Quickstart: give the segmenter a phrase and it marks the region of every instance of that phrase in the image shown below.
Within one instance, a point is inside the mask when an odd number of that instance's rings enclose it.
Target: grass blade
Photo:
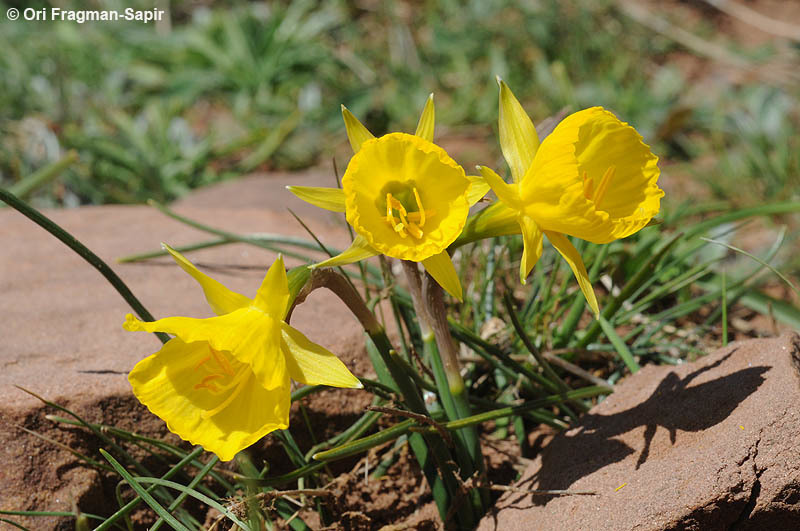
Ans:
[[[617,351],[625,364],[632,373],[637,372],[640,368],[633,355],[623,340],[616,332],[614,328],[603,316],[599,316],[598,321],[603,331]]]
[[[78,161],[78,154],[72,149],[61,159],[39,170],[11,186],[7,191],[20,198],[27,198],[32,192],[56,178],[71,165]]]
[[[191,531],[181,523],[153,498],[147,490],[143,488],[131,474],[117,461],[103,449],[99,449],[101,454],[136,492],[145,503],[146,503],[176,531]]]

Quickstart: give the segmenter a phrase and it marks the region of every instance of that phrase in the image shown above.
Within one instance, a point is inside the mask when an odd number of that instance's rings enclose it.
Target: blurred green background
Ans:
[[[158,1],[130,2],[100,1],[0,3],[0,183],[44,206],[173,200],[195,187],[257,171],[301,168],[322,164],[329,172],[334,154],[348,155],[339,106],[345,103],[376,135],[391,130],[413,130],[426,95],[436,93],[438,140],[466,166],[479,162],[503,169],[496,140],[497,100],[496,74],[504,77],[537,123],[561,110],[603,105],[636,127],[661,158],[668,197],[721,199],[736,205],[798,199],[800,178],[800,37],[783,26],[756,28],[744,16],[721,12],[702,0],[656,2],[555,0],[389,1],[376,0],[252,2]],[[165,18],[158,23],[9,21],[4,14],[9,7],[42,9],[55,6],[67,9],[165,9]],[[764,15],[785,21],[795,0],[746,2]],[[74,151],[78,160],[48,168]]]

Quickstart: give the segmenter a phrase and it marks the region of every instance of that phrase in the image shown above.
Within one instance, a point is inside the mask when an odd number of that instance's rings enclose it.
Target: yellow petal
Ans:
[[[470,207],[473,206],[479,202],[488,192],[491,188],[486,179],[480,176],[472,176],[468,175],[467,178],[471,184],[467,196]]]
[[[341,189],[337,188],[297,186],[286,186],[287,189],[299,198],[306,202],[318,207],[335,212],[345,212],[345,198],[344,193]]]
[[[245,296],[228,289],[222,284],[201,272],[187,259],[181,254],[166,244],[162,242],[162,246],[173,258],[181,268],[195,279],[199,283],[203,290],[208,303],[217,315],[221,315],[229,313],[237,309],[249,306],[252,301]]]
[[[479,170],[485,180],[490,186],[500,200],[508,206],[512,208],[520,208],[520,198],[517,186],[508,184],[495,172],[491,169],[485,166],[480,166]]]
[[[539,142],[535,127],[519,102],[504,81],[497,77],[500,89],[499,100],[499,133],[502,152],[511,170],[512,177],[515,183],[520,182],[533,161]]]
[[[362,144],[367,140],[374,138],[374,137],[362,123],[342,104],[342,113],[346,129],[347,135],[353,150],[356,154],[360,149]]]
[[[268,315],[277,320],[282,320],[285,316],[288,309],[289,295],[288,282],[283,260],[280,254],[269,269],[259,289],[253,302],[253,306],[263,311]]]
[[[659,174],[656,157],[634,129],[600,107],[594,107],[573,114],[564,119],[542,143],[531,167],[521,182],[521,196],[526,214],[535,220],[542,229],[571,235],[596,243],[606,243],[632,234],[645,226],[658,211],[663,193],[656,184]]]
[[[230,352],[239,362],[250,365],[260,385],[267,389],[274,389],[284,385],[288,378],[285,359],[280,348],[280,320],[270,316],[258,308],[249,307],[221,316],[204,319],[197,319],[185,317],[170,317],[151,322],[143,322],[128,314],[123,327],[129,331],[164,332],[175,335],[186,343],[199,342],[207,342],[214,350]]]
[[[532,219],[522,215],[519,220],[520,227],[523,237],[524,245],[524,249],[520,266],[520,279],[523,284],[526,284],[526,279],[541,256],[542,252],[543,233]]]
[[[360,388],[364,386],[347,368],[340,359],[323,347],[310,341],[306,336],[286,323],[282,323],[282,346],[287,364],[290,377],[295,381],[309,385],[326,385],[345,388]]]
[[[210,357],[209,345],[204,342],[186,343],[176,338],[169,341],[161,350],[138,363],[128,376],[135,395],[153,413],[165,421],[170,431],[193,444],[198,444],[218,455],[222,461],[230,461],[237,452],[254,443],[273,430],[287,428],[289,421],[290,391],[288,384],[270,391],[258,385],[251,372],[232,358],[225,360],[233,370],[241,378],[231,387],[225,390],[221,384],[215,393],[201,385],[208,372],[206,359]]]
[[[428,98],[419,120],[415,134],[416,135],[430,142],[433,142],[434,135],[435,113],[433,99],[433,94],[431,93]]]
[[[570,266],[587,301],[591,309],[595,316],[599,315],[599,309],[596,297],[584,264],[578,252],[565,235],[556,232],[544,231],[548,239],[564,258]]]
[[[437,282],[446,291],[455,298],[462,301],[462,290],[458,275],[447,251],[442,252],[422,261],[426,270]]]
[[[334,267],[348,264],[372,257],[381,253],[370,247],[365,238],[359,235],[356,235],[350,247],[338,255],[311,266],[312,268],[325,267]]]

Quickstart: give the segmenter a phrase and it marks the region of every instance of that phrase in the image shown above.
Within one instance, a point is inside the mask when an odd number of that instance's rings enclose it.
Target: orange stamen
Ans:
[[[403,238],[409,235],[416,239],[421,239],[425,233],[421,230],[427,219],[435,215],[435,210],[430,210],[426,211],[423,206],[418,190],[414,186],[413,191],[419,212],[409,212],[400,201],[393,197],[391,193],[387,193],[386,200],[387,207],[386,221],[391,224],[392,228]],[[393,212],[396,210],[399,217],[399,223]]]
[[[248,374],[248,370],[242,370],[231,383],[225,386],[225,390],[235,385],[233,392],[220,404],[216,407],[210,410],[202,412],[200,416],[204,419],[207,419],[217,414],[227,407],[240,393],[244,387],[241,383],[242,379]]]
[[[583,173],[583,183],[584,195],[587,199],[592,200],[593,194],[593,180],[589,179],[586,170]]]
[[[208,389],[213,392],[217,392],[217,388],[213,381],[214,380],[225,376],[221,374],[212,374],[203,378],[200,383],[196,384],[193,389],[200,389],[204,388]]]
[[[406,238],[404,218],[403,217],[405,210],[401,203],[393,197],[391,193],[387,193],[386,203],[387,201],[387,213],[386,220],[391,224],[393,228],[402,238]],[[398,209],[401,216],[401,223],[398,223],[393,214],[393,209]]]
[[[406,228],[411,236],[417,239],[421,239],[424,233],[415,223],[411,223],[409,222]]]
[[[217,362],[220,366],[225,374],[232,376],[235,374],[231,366],[224,356],[214,349],[210,348],[211,353],[214,357]]]
[[[606,171],[601,179],[601,180],[594,195],[594,200],[596,207],[600,204],[604,197],[611,181],[614,177],[616,168],[615,166],[610,166]]]
[[[416,187],[414,187],[413,190],[417,204],[418,208],[418,212],[420,217],[419,223],[419,227],[423,227],[425,223],[426,219],[426,214]]]

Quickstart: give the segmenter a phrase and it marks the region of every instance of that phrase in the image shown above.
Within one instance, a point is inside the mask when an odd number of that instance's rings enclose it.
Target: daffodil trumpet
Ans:
[[[612,113],[600,107],[593,107],[569,115],[540,143],[532,122],[507,85],[499,79],[499,130],[501,149],[510,169],[513,183],[507,183],[489,167],[478,168],[499,199],[499,204],[483,222],[485,226],[481,235],[491,236],[491,229],[507,230],[510,217],[515,217],[524,242],[524,250],[520,266],[520,278],[523,283],[541,255],[544,235],[569,264],[593,313],[599,315],[599,306],[584,264],[578,252],[566,236],[571,236],[595,243],[607,243],[633,234],[647,225],[658,212],[663,191],[657,185],[659,174],[657,159],[634,128],[616,118]]]
[[[342,188],[328,188],[287,186],[297,197],[322,208],[343,213],[357,235],[351,246],[341,254],[311,267],[343,265],[381,254],[402,260],[422,262],[426,269],[446,291],[458,299],[462,297],[461,282],[446,250],[462,232],[470,207],[485,195],[489,187],[482,177],[470,176],[440,147],[433,143],[435,114],[432,94],[426,102],[415,134],[392,133],[376,138],[343,105],[342,112],[348,137],[354,152],[342,179]]]
[[[216,317],[202,319],[171,317],[144,323],[129,313],[123,326],[128,331],[164,332],[174,335],[159,351],[136,364],[128,377],[136,397],[152,412],[166,422],[169,430],[193,444],[201,445],[224,461],[230,460],[240,451],[274,430],[287,428],[289,423],[290,379],[303,384],[353,388],[361,387],[361,383],[334,354],[314,342],[284,321],[292,299],[282,257],[278,257],[269,269],[255,297],[251,299],[233,291],[200,271],[180,253],[165,245],[177,264],[200,284]]]

